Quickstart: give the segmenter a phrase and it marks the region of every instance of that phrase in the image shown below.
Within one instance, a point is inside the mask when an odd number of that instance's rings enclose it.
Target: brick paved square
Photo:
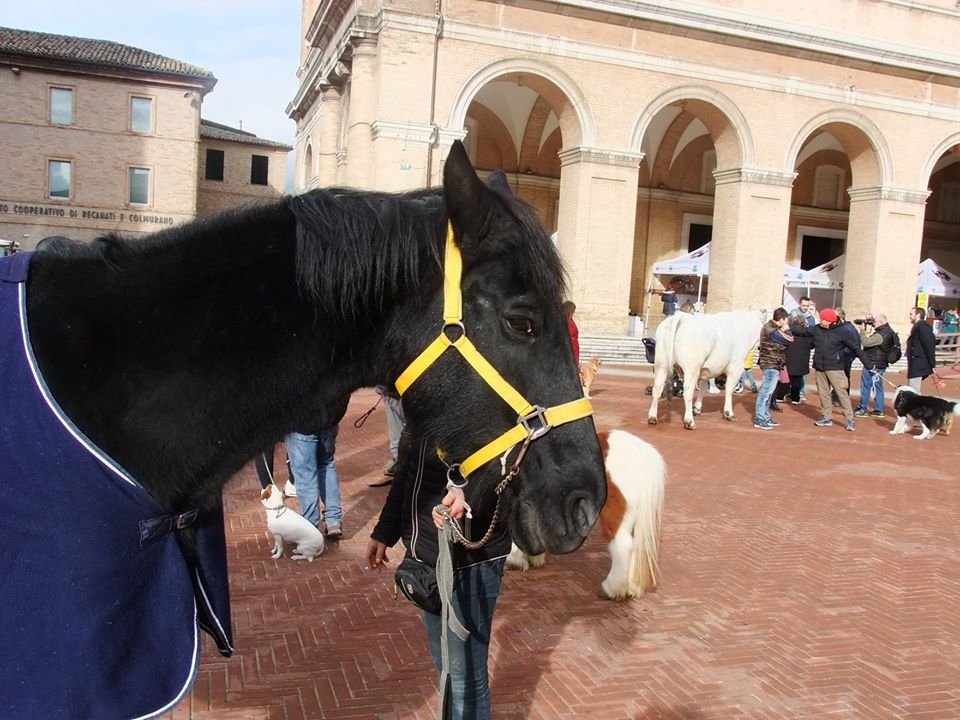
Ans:
[[[654,444],[665,455],[669,471],[664,518],[661,588],[642,599],[615,605],[597,594],[609,566],[602,540],[593,535],[576,554],[550,559],[545,570],[507,574],[497,614],[491,663],[494,718],[960,718],[960,636],[959,439],[954,435],[921,442],[887,433],[895,418],[858,420],[856,432],[816,427],[815,392],[802,407],[786,405],[779,430],[761,433],[749,422],[755,394],[735,396],[736,424],[721,420],[722,395],[707,395],[697,431],[684,431],[679,402],[668,412],[661,402],[660,425],[647,426],[649,371],[605,366],[592,390],[598,428],[625,428]],[[225,661],[206,640],[199,676],[191,696],[167,717],[177,720],[336,718],[431,718],[434,710],[435,679],[418,614],[402,600],[393,602],[389,576],[366,572],[362,552],[387,489],[371,487],[389,458],[383,411],[379,408],[360,430],[352,422],[376,401],[373,391],[357,392],[342,424],[337,458],[344,496],[344,539],[312,563],[273,560],[252,466],[229,483],[226,498],[236,653]],[[960,396],[960,380],[950,379],[946,394]]]

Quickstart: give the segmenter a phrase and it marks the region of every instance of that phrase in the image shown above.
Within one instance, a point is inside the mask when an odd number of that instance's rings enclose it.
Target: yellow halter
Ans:
[[[404,371],[394,384],[401,396],[449,347],[454,347],[498,395],[518,413],[517,424],[464,460],[459,466],[459,471],[464,479],[477,469],[522,441],[531,441],[543,436],[553,427],[590,416],[593,408],[589,400],[582,398],[550,408],[532,405],[498,373],[496,369],[485,359],[467,337],[462,321],[462,298],[460,286],[462,271],[462,258],[454,237],[452,225],[448,224],[444,266],[444,318],[440,334]],[[460,328],[460,337],[451,341],[446,332],[449,328]]]

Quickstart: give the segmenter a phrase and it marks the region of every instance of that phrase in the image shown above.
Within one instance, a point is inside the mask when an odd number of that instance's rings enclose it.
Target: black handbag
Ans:
[[[441,604],[435,568],[408,556],[403,559],[395,573],[395,583],[406,598],[421,609],[433,613],[439,613],[441,609]]]

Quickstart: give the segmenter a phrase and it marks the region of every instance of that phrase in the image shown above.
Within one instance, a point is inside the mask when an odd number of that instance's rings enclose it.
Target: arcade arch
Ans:
[[[464,107],[463,126],[467,128],[466,147],[475,166],[481,173],[503,170],[513,191],[533,206],[551,234],[556,232],[558,224],[561,174],[560,154],[566,136],[581,137],[579,117],[565,92],[549,78],[533,73],[529,63],[524,63],[521,70],[500,63],[497,75],[487,70],[478,75],[486,80],[480,85],[475,78],[466,85],[472,93],[468,102],[461,102],[459,106]]]
[[[943,268],[954,274],[960,273],[960,132],[946,138],[934,149],[923,169],[923,177],[927,178],[930,192],[925,211],[921,259],[931,258]],[[957,305],[958,297],[934,297],[931,302],[946,309]]]
[[[854,112],[834,109],[812,118],[801,128],[788,149],[787,159],[796,174],[791,196],[790,224],[787,234],[786,262],[807,270],[841,258],[844,265],[841,287],[812,290],[811,295],[820,307],[842,303],[863,310],[872,307],[887,313],[887,308],[878,307],[879,289],[871,278],[877,276],[875,270],[892,261],[877,254],[878,232],[876,203],[891,181],[893,166],[889,149],[881,132],[870,120]],[[791,305],[804,291],[788,292],[787,304]]]
[[[651,277],[651,269],[656,262],[697,248],[708,242],[712,242],[710,276],[702,285],[697,278],[678,277],[676,281],[684,286],[684,299],[695,299],[700,290],[709,290],[709,284],[729,286],[737,254],[735,234],[721,231],[718,244],[714,236],[717,213],[730,212],[719,205],[731,198],[722,188],[718,199],[717,177],[728,183],[730,174],[754,163],[753,140],[745,117],[730,99],[713,89],[696,86],[674,88],[659,96],[640,114],[629,143],[642,154],[638,178],[637,214],[630,296],[630,310],[656,322],[661,314],[658,294],[670,279]]]

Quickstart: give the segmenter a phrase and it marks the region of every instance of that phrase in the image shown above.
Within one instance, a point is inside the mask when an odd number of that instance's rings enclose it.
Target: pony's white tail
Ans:
[[[662,515],[665,489],[666,469],[663,458],[653,446],[628,432],[616,430],[609,433],[606,463],[608,483],[616,487],[608,492],[608,503],[611,507],[607,515],[601,514],[601,522],[609,535],[612,564],[610,573],[603,584],[603,591],[609,598],[640,597],[647,591],[657,587],[660,576],[659,557]],[[618,493],[622,498],[621,522],[614,528],[612,514]]]
[[[631,572],[630,583],[635,595],[640,596],[645,592],[656,588],[660,578],[659,555],[666,472],[662,456],[650,445],[644,443],[644,464],[645,472],[638,474],[639,486],[633,528],[634,545],[631,560]]]

